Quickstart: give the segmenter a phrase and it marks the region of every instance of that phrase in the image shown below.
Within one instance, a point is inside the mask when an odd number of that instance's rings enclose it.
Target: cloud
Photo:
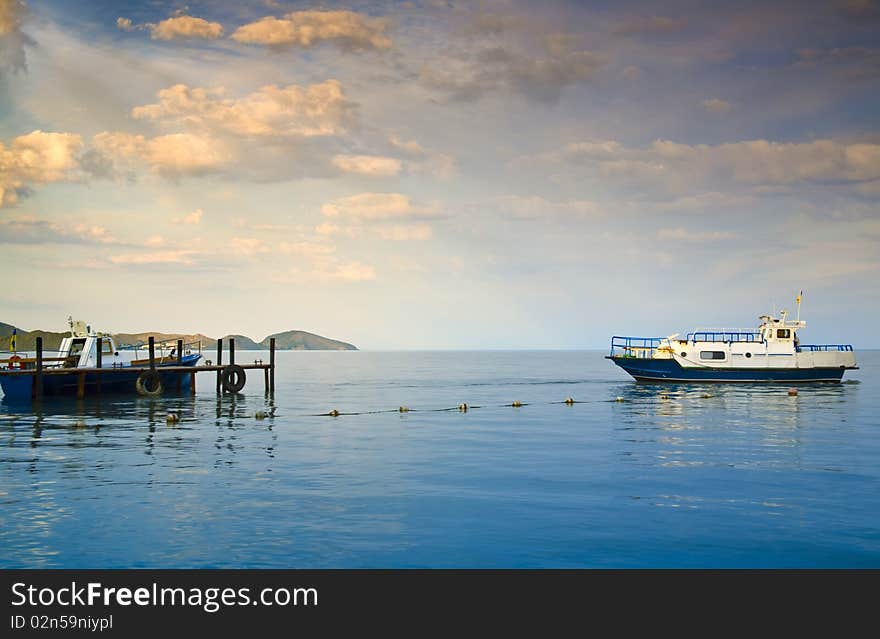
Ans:
[[[664,185],[675,190],[690,190],[707,183],[729,183],[749,185],[789,185],[801,182],[855,184],[880,179],[880,144],[863,142],[847,143],[827,139],[801,143],[783,143],[760,139],[714,145],[690,145],[657,139],[649,148],[628,148],[615,141],[596,141],[571,143],[559,151],[539,155],[538,160],[588,166],[597,170],[600,176]]]
[[[223,32],[222,25],[199,18],[185,15],[180,15],[162,21],[155,25],[151,25],[151,38],[157,40],[190,39],[194,38],[205,39],[216,39],[222,36]],[[130,28],[130,20],[128,25]]]
[[[175,218],[171,221],[178,224],[191,225],[199,225],[203,216],[203,212],[201,208],[198,208],[193,211],[187,215],[181,218]]]
[[[164,125],[182,125],[192,128],[209,129],[239,136],[330,136],[343,134],[354,119],[356,106],[347,100],[340,82],[331,79],[321,83],[303,87],[292,85],[285,87],[270,85],[239,99],[225,97],[224,88],[211,89],[193,88],[180,84],[161,90],[158,95],[159,102],[134,108],[131,115],[136,119],[154,121]]]
[[[0,71],[6,69],[15,72],[26,69],[26,56],[25,47],[33,45],[34,41],[21,30],[28,12],[25,3],[21,0],[0,0]]]
[[[408,154],[415,156],[420,156],[425,154],[425,149],[415,140],[403,140],[396,136],[392,135],[389,139],[389,141],[393,147]]]
[[[728,113],[731,110],[732,106],[729,102],[718,98],[702,100],[701,105],[707,112],[720,115]]]
[[[341,227],[338,225],[330,223],[322,223],[315,228],[315,232],[320,235],[333,235],[338,233],[341,231]]]
[[[0,243],[11,244],[47,244],[51,243],[66,244],[117,244],[118,240],[105,227],[98,225],[79,224],[73,227],[68,227],[48,220],[40,219],[31,216],[4,220],[0,220]]]
[[[210,136],[185,133],[177,133],[149,138],[122,132],[103,132],[95,136],[93,142],[95,149],[113,161],[114,165],[144,162],[155,172],[167,178],[175,179],[186,176],[198,176],[218,172],[231,163],[233,158],[230,151],[223,142]]]
[[[837,0],[834,4],[839,12],[848,18],[861,23],[880,19],[880,5],[874,0]]]
[[[333,280],[354,281],[367,281],[376,279],[376,272],[373,266],[357,262],[348,262],[314,271],[315,276]]]
[[[117,28],[126,32],[133,31],[134,27],[131,19],[123,17],[118,17],[116,21]]]
[[[264,45],[274,47],[295,47],[309,48],[320,42],[331,42],[346,50],[356,51],[373,50],[388,50],[392,45],[392,41],[385,33],[388,23],[387,19],[368,17],[348,10],[334,11],[309,10],[288,13],[281,19],[269,16],[240,27],[230,37],[240,43]]]
[[[623,69],[622,74],[627,80],[634,81],[639,79],[641,75],[641,71],[638,67],[630,65]]]
[[[428,214],[434,210],[414,206],[407,195],[396,193],[374,193],[368,192],[338,199],[323,205],[321,211],[323,215],[330,217],[343,216],[360,220],[381,220],[414,217]]]
[[[14,205],[21,197],[29,192],[31,184],[41,184],[66,181],[77,179],[76,171],[79,167],[78,154],[83,147],[80,135],[65,133],[44,132],[38,129],[28,134],[14,138],[8,146],[0,145],[0,207]]]
[[[476,100],[491,92],[497,91],[518,92],[539,101],[552,102],[559,98],[563,89],[591,78],[605,63],[603,58],[589,51],[567,51],[549,47],[547,56],[538,56],[509,47],[494,45],[467,52],[465,56],[452,57],[423,68],[421,72],[421,80],[427,87],[447,93],[453,100],[468,101]]]
[[[384,227],[376,227],[373,231],[375,235],[384,240],[397,241],[424,241],[432,238],[432,228],[426,224],[416,224],[412,225],[395,225]]]
[[[725,231],[692,231],[681,227],[670,229],[662,229],[658,231],[657,237],[661,240],[700,243],[708,243],[732,239],[737,236],[733,233]]]
[[[337,155],[332,158],[332,162],[336,167],[345,172],[377,177],[391,177],[396,176],[400,173],[401,167],[401,161],[395,158],[379,156],[351,155]]]
[[[511,195],[493,198],[490,203],[496,208],[505,214],[518,219],[535,219],[550,216],[591,216],[599,214],[599,208],[595,202],[586,200],[559,201],[554,202],[539,196],[523,196]]]
[[[172,250],[142,253],[129,253],[125,254],[111,255],[108,259],[111,263],[119,265],[131,265],[135,266],[152,265],[181,265],[185,266],[194,265],[196,261],[194,257],[196,252],[192,250],[182,249],[177,250]]]
[[[665,34],[674,33],[682,30],[687,26],[688,22],[687,17],[674,18],[666,16],[652,16],[648,17],[634,17],[626,20],[617,25],[612,32],[624,35],[647,34]]]

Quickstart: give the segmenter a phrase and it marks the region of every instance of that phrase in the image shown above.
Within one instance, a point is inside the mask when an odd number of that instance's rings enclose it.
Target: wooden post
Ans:
[[[269,374],[270,378],[269,389],[274,394],[275,386],[275,351],[276,341],[274,337],[270,339],[270,370]]]
[[[177,365],[182,367],[183,349],[183,340],[178,338],[177,343]],[[181,390],[183,373],[178,371],[177,377],[177,381],[176,385],[178,394]]]
[[[151,370],[155,370],[155,341],[153,336],[149,336],[148,340],[149,358],[149,365]]]
[[[78,374],[77,391],[77,399],[84,399],[85,391],[85,381],[86,373],[82,372]]]
[[[190,394],[194,396],[196,393],[196,374],[194,371],[190,373]]]
[[[235,365],[235,343],[234,338],[229,338],[229,349],[230,365]]]
[[[222,366],[222,357],[223,349],[222,344],[223,340],[221,338],[217,340],[217,359],[216,364],[218,367]],[[216,390],[217,394],[221,394],[221,372],[220,370],[217,371],[216,386]]]
[[[266,367],[263,369],[264,373],[264,391],[267,395],[269,392],[269,369],[270,368]]]
[[[103,338],[99,336],[96,341],[96,368],[101,370],[102,366],[102,360]],[[99,394],[101,393],[101,375],[99,371],[96,375],[96,393]]]
[[[36,339],[36,371],[34,381],[34,396],[39,399],[42,398],[43,392],[43,338],[39,336]]]

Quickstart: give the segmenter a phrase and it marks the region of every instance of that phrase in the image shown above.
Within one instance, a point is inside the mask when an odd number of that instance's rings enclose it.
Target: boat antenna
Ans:
[[[801,290],[796,298],[797,308],[797,320],[800,321],[800,310],[801,300],[803,295],[803,291]]]

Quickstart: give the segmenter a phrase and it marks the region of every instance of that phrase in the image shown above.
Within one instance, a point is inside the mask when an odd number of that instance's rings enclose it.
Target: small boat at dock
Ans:
[[[70,335],[63,338],[57,351],[43,351],[39,355],[41,390],[43,395],[85,394],[86,388],[103,392],[137,392],[143,395],[160,395],[164,389],[188,390],[193,376],[180,367],[194,368],[201,358],[200,344],[184,344],[178,353],[178,343],[161,343],[154,345],[152,362],[149,349],[143,345],[118,347],[111,335],[94,331],[82,321],[75,321],[69,318]],[[37,353],[11,352],[0,356],[0,383],[5,401],[30,400],[33,395],[38,363]]]
[[[640,381],[665,382],[840,382],[846,370],[858,369],[852,344],[800,344],[799,333],[807,324],[801,319],[789,320],[786,311],[782,311],[779,318],[768,315],[760,315],[760,325],[754,329],[697,329],[680,339],[678,333],[665,338],[614,336],[611,341],[611,353],[605,357]]]

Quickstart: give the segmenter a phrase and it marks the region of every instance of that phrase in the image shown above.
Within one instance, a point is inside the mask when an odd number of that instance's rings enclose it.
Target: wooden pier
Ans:
[[[132,384],[132,391],[157,397],[167,390],[161,383],[160,374],[176,374],[176,392],[181,392],[183,376],[189,374],[190,394],[195,394],[197,373],[216,372],[216,390],[218,394],[240,392],[246,383],[246,371],[263,371],[265,394],[275,393],[275,338],[270,339],[269,364],[257,359],[252,363],[236,363],[234,338],[228,340],[228,364],[223,364],[223,339],[217,339],[217,362],[198,365],[184,365],[183,340],[177,340],[176,357],[156,358],[154,337],[150,336],[148,344],[149,358],[142,360],[133,360],[132,365],[104,367],[102,359],[101,338],[98,338],[95,367],[65,367],[62,362],[68,358],[43,358],[43,337],[36,337],[36,353],[34,358],[22,358],[14,355],[0,362],[6,364],[6,368],[0,370],[0,376],[33,376],[31,396],[36,399],[43,397],[46,377],[64,376],[72,383],[76,380],[76,396],[79,400],[85,397],[88,390],[101,395],[103,384],[119,383],[120,376],[137,377],[137,382]],[[150,379],[160,381],[152,389],[147,386]],[[55,366],[45,366],[46,362],[55,362]],[[147,392],[142,392],[142,387],[147,388]],[[20,368],[12,368],[13,364]]]

